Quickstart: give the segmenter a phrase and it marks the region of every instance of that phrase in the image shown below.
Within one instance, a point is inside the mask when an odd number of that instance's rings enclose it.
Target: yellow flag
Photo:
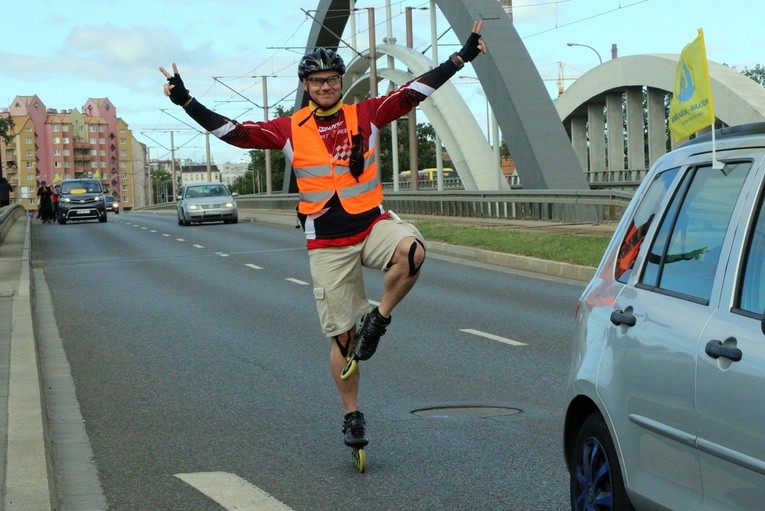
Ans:
[[[670,105],[669,118],[668,122],[670,131],[675,141],[686,139],[691,135],[708,126],[713,124],[715,120],[714,107],[704,41],[703,30],[699,27],[697,38],[683,48],[676,71],[674,92]]]

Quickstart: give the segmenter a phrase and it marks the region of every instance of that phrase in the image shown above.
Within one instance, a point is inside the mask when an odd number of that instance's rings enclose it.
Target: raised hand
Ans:
[[[487,53],[487,47],[484,41],[479,37],[484,23],[483,20],[474,22],[472,32],[465,44],[458,54],[464,63],[470,62],[476,58],[481,53]]]
[[[169,97],[174,104],[182,106],[186,106],[191,99],[192,99],[188,90],[185,86],[180,76],[176,63],[172,63],[173,72],[172,76],[165,68],[161,67],[159,69],[163,74],[167,80],[167,82],[164,86],[164,94]]]

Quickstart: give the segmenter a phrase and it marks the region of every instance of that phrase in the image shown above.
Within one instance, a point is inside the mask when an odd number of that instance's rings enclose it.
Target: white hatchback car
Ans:
[[[238,210],[235,197],[223,183],[213,182],[199,182],[185,185],[179,195],[176,208],[179,225],[188,226],[193,223],[214,222],[221,221],[226,224],[238,222]]]
[[[723,165],[713,165],[711,133],[698,137],[665,155],[654,164],[627,208],[597,271],[578,302],[564,429],[564,454],[571,476],[571,508],[577,510],[765,510],[765,206],[765,122],[722,129],[716,132],[716,159]]]

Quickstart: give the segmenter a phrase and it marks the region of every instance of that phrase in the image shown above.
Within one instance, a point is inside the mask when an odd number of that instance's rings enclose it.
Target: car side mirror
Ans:
[[[761,330],[765,335],[765,310],[761,318]]]

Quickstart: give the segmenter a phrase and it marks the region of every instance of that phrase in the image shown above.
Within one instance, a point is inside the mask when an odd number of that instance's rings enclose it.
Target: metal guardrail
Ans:
[[[385,208],[400,213],[421,215],[497,219],[545,220],[569,223],[598,223],[618,220],[634,195],[631,191],[613,190],[514,190],[499,192],[470,192],[457,190],[440,192],[434,191],[396,192],[386,191],[384,202]],[[236,198],[240,208],[294,211],[298,201],[298,194],[273,194],[269,195],[241,195]],[[175,203],[167,203],[142,209],[175,209]]]

